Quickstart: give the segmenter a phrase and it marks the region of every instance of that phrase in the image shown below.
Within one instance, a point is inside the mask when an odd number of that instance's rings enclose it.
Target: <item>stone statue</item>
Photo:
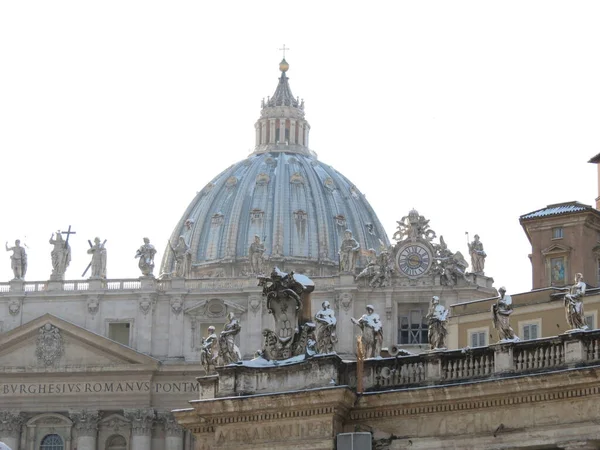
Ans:
[[[374,313],[374,307],[371,305],[367,305],[366,308],[367,314],[365,314],[359,319],[351,318],[352,322],[361,328],[362,334],[362,342],[364,346],[366,358],[380,357],[383,340],[383,328],[382,323],[378,314]]]
[[[390,283],[392,270],[392,264],[389,251],[384,248],[378,256],[374,249],[369,249],[367,266],[355,277],[355,281],[365,278],[368,279],[369,286],[373,288],[378,287],[387,287]]]
[[[149,238],[145,237],[143,239],[144,244],[138,249],[135,255],[135,258],[139,258],[139,267],[143,275],[147,277],[153,277],[154,263],[154,257],[156,253],[156,249],[150,242]]]
[[[446,348],[447,322],[448,311],[444,306],[440,305],[438,296],[433,296],[430,305],[429,311],[426,317],[428,320],[428,338],[431,349],[441,349]]]
[[[360,248],[360,244],[354,239],[351,230],[346,230],[344,234],[344,238],[341,245],[339,252],[340,262],[340,272],[353,272],[355,268],[358,257],[358,253]]]
[[[174,255],[175,261],[175,276],[182,278],[188,278],[190,273],[191,265],[191,254],[189,245],[185,242],[184,236],[180,236],[177,245],[174,249],[169,241],[169,245]]]
[[[481,243],[479,235],[476,234],[473,241],[468,245],[471,258],[472,272],[476,274],[484,275],[484,269],[486,254],[483,248],[483,244]]]
[[[106,272],[107,254],[105,246],[105,241],[101,243],[99,237],[94,238],[94,244],[87,251],[87,253],[92,255],[91,266],[91,278],[96,279],[106,279]]]
[[[309,336],[316,326],[310,322],[299,324],[300,314],[303,306],[302,295],[314,291],[314,282],[304,275],[282,272],[276,266],[268,277],[259,277],[259,284],[263,289],[262,295],[266,298],[268,312],[274,315],[275,331],[268,329],[263,330],[264,343],[262,355],[266,360],[281,360],[305,354],[309,343]]]
[[[263,255],[265,251],[265,247],[258,235],[255,235],[252,243],[249,248],[249,254],[251,269],[252,274],[258,275],[263,274]]]
[[[26,252],[24,248],[20,246],[20,240],[16,240],[14,247],[8,247],[8,241],[5,244],[6,251],[12,251],[13,253],[10,258],[11,258],[11,267],[13,271],[15,280],[23,280],[25,276],[27,269],[27,256]]]
[[[440,245],[433,245],[436,249],[436,257],[441,284],[449,286],[455,286],[460,278],[465,281],[469,285],[469,281],[466,277],[465,272],[468,265],[461,252],[454,253],[449,250],[442,235],[440,238]]]
[[[569,288],[569,292],[565,295],[564,299],[566,318],[569,325],[573,330],[577,329],[584,330],[588,329],[585,319],[583,303],[583,297],[585,294],[586,288],[586,284],[583,280],[583,276],[581,273],[577,273],[575,277],[575,284]]]
[[[500,295],[496,303],[492,305],[492,315],[494,328],[497,330],[498,336],[500,342],[507,341],[518,341],[520,340],[511,327],[509,322],[510,315],[513,311],[511,296],[506,294],[506,287],[502,287],[498,290]]]
[[[322,302],[322,310],[318,311],[315,316],[316,328],[316,345],[318,353],[330,353],[335,352],[335,345],[338,340],[336,334],[336,326],[337,320],[333,311],[330,307],[330,303],[327,301]]]
[[[50,244],[54,246],[51,253],[52,265],[53,268],[51,276],[51,280],[62,280],[71,260],[71,250],[68,241],[64,240],[60,231],[57,231],[56,234],[53,233],[49,241]]]
[[[230,312],[227,316],[228,322],[219,336],[218,342],[219,348],[219,364],[224,365],[238,362],[242,359],[240,350],[235,343],[235,336],[241,332],[241,326],[239,322],[235,317],[234,313]]]
[[[201,343],[201,363],[206,373],[210,373],[210,368],[215,366],[218,357],[217,346],[217,336],[215,332],[215,327],[211,325],[208,328],[208,335],[206,338],[202,338]]]

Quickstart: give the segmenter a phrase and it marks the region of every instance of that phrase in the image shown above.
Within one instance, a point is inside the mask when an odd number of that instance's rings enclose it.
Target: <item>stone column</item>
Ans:
[[[162,413],[160,416],[164,424],[166,437],[165,438],[165,450],[183,450],[183,446],[184,442],[183,438],[184,436],[183,429],[177,422],[174,417],[171,413]]]
[[[168,346],[168,357],[183,357],[183,346],[184,332],[185,328],[183,323],[184,319],[183,310],[183,305],[184,301],[182,295],[172,295],[170,298],[169,325]]]
[[[264,121],[261,121],[261,141],[260,143],[264,145],[265,144],[267,143],[267,136],[266,132],[267,128],[267,124],[266,120],[262,120]]]
[[[124,415],[131,423],[132,431],[131,450],[147,450],[151,448],[151,436],[152,428],[155,416],[155,411],[151,408],[142,408],[138,409],[130,409],[124,410]]]
[[[0,440],[14,450],[19,450],[19,445],[21,429],[24,419],[18,411],[0,411]]]
[[[355,354],[356,350],[356,342],[354,338],[354,325],[350,320],[353,313],[353,293],[349,291],[343,291],[338,293],[335,299],[336,309],[337,325],[336,325],[338,340],[336,347],[336,351],[341,354]],[[341,330],[345,330],[345,332],[340,332]]]
[[[304,124],[303,122],[299,122],[298,125],[298,144],[300,145],[304,145]]]
[[[73,420],[75,428],[77,432],[77,450],[96,450],[97,446],[98,423],[99,417],[98,411],[83,410],[81,411],[73,411],[69,413],[70,418]]]
[[[274,144],[276,141],[276,119],[270,119],[270,124],[269,142],[270,144]]]
[[[257,122],[255,125],[255,146],[261,145],[260,144],[260,130],[261,126],[260,123]]]
[[[296,135],[295,137],[296,129],[296,123],[297,121],[293,119],[290,119],[290,136],[289,143],[291,144],[295,144],[296,142]]]
[[[280,128],[279,137],[279,142],[283,144],[286,141],[285,136],[286,124],[286,120],[285,118],[281,118],[280,120],[279,118],[279,130]]]

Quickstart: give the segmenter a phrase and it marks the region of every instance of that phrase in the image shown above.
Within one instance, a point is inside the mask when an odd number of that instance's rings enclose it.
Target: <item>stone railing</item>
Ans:
[[[168,279],[162,280],[145,278],[125,279],[42,281],[32,282],[15,280],[0,283],[0,296],[17,292],[69,291],[108,290],[112,291],[125,290],[155,289],[160,292],[166,292],[171,290],[206,291],[223,291],[230,290],[259,289],[256,277],[241,278],[236,276],[235,278],[217,278],[195,279]],[[336,277],[317,277],[313,278],[318,290],[328,290],[333,289],[336,283]]]
[[[600,330],[565,334],[555,337],[525,341],[494,344],[488,347],[470,348],[459,350],[434,351],[416,355],[366,360],[364,364],[363,385],[366,391],[373,391],[426,385],[462,382],[473,379],[481,379],[510,376],[512,374],[530,374],[562,369],[589,364],[600,364]],[[356,362],[349,362],[340,381],[341,383],[356,387]]]

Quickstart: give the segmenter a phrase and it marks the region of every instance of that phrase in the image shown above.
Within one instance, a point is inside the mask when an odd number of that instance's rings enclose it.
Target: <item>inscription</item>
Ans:
[[[308,423],[299,423],[279,424],[248,427],[237,427],[233,429],[221,428],[216,432],[216,440],[218,445],[226,443],[268,441],[277,441],[299,439],[332,438],[332,430],[329,424],[321,422],[310,422]]]
[[[45,383],[0,383],[0,397],[10,396],[45,395],[55,395],[97,393],[105,394],[116,393],[125,393],[130,392],[147,393],[152,392],[157,394],[170,393],[199,393],[199,384],[191,382],[154,382],[124,381],[122,382],[75,382],[71,383],[67,382]]]

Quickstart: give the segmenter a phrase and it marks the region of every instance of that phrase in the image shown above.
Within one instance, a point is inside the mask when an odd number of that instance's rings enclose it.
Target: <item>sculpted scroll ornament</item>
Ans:
[[[23,300],[14,298],[9,301],[8,307],[9,309],[9,313],[14,316],[16,316],[20,311],[22,301]]]
[[[47,323],[39,329],[39,332],[36,343],[36,355],[40,363],[49,366],[55,363],[62,355],[64,351],[63,340],[59,329],[51,324]]]
[[[162,413],[159,413],[158,417],[159,421],[163,423],[167,436],[181,437],[183,434],[183,428],[179,425],[174,417],[171,413],[166,412]]]
[[[17,438],[21,430],[21,427],[24,422],[24,418],[19,412],[11,411],[0,411],[0,434],[1,436]]]
[[[99,307],[99,300],[98,296],[95,295],[93,296],[88,297],[88,303],[87,301],[88,310],[93,317],[98,311]]]
[[[150,408],[142,408],[140,409],[132,409],[124,410],[124,415],[131,423],[133,435],[150,435],[152,428],[153,422],[155,417],[155,413],[154,409]]]
[[[339,311],[339,306],[341,306],[342,307],[344,311],[349,311],[351,307],[353,298],[351,293],[347,292],[344,292],[339,294],[339,295],[336,299],[336,305]]]
[[[172,312],[176,315],[180,314],[183,308],[183,301],[181,297],[180,296],[176,296],[171,299],[170,303]]]
[[[74,423],[79,436],[95,436],[97,432],[98,428],[99,415],[98,411],[93,411],[83,410],[81,411],[74,411],[69,414]]]

